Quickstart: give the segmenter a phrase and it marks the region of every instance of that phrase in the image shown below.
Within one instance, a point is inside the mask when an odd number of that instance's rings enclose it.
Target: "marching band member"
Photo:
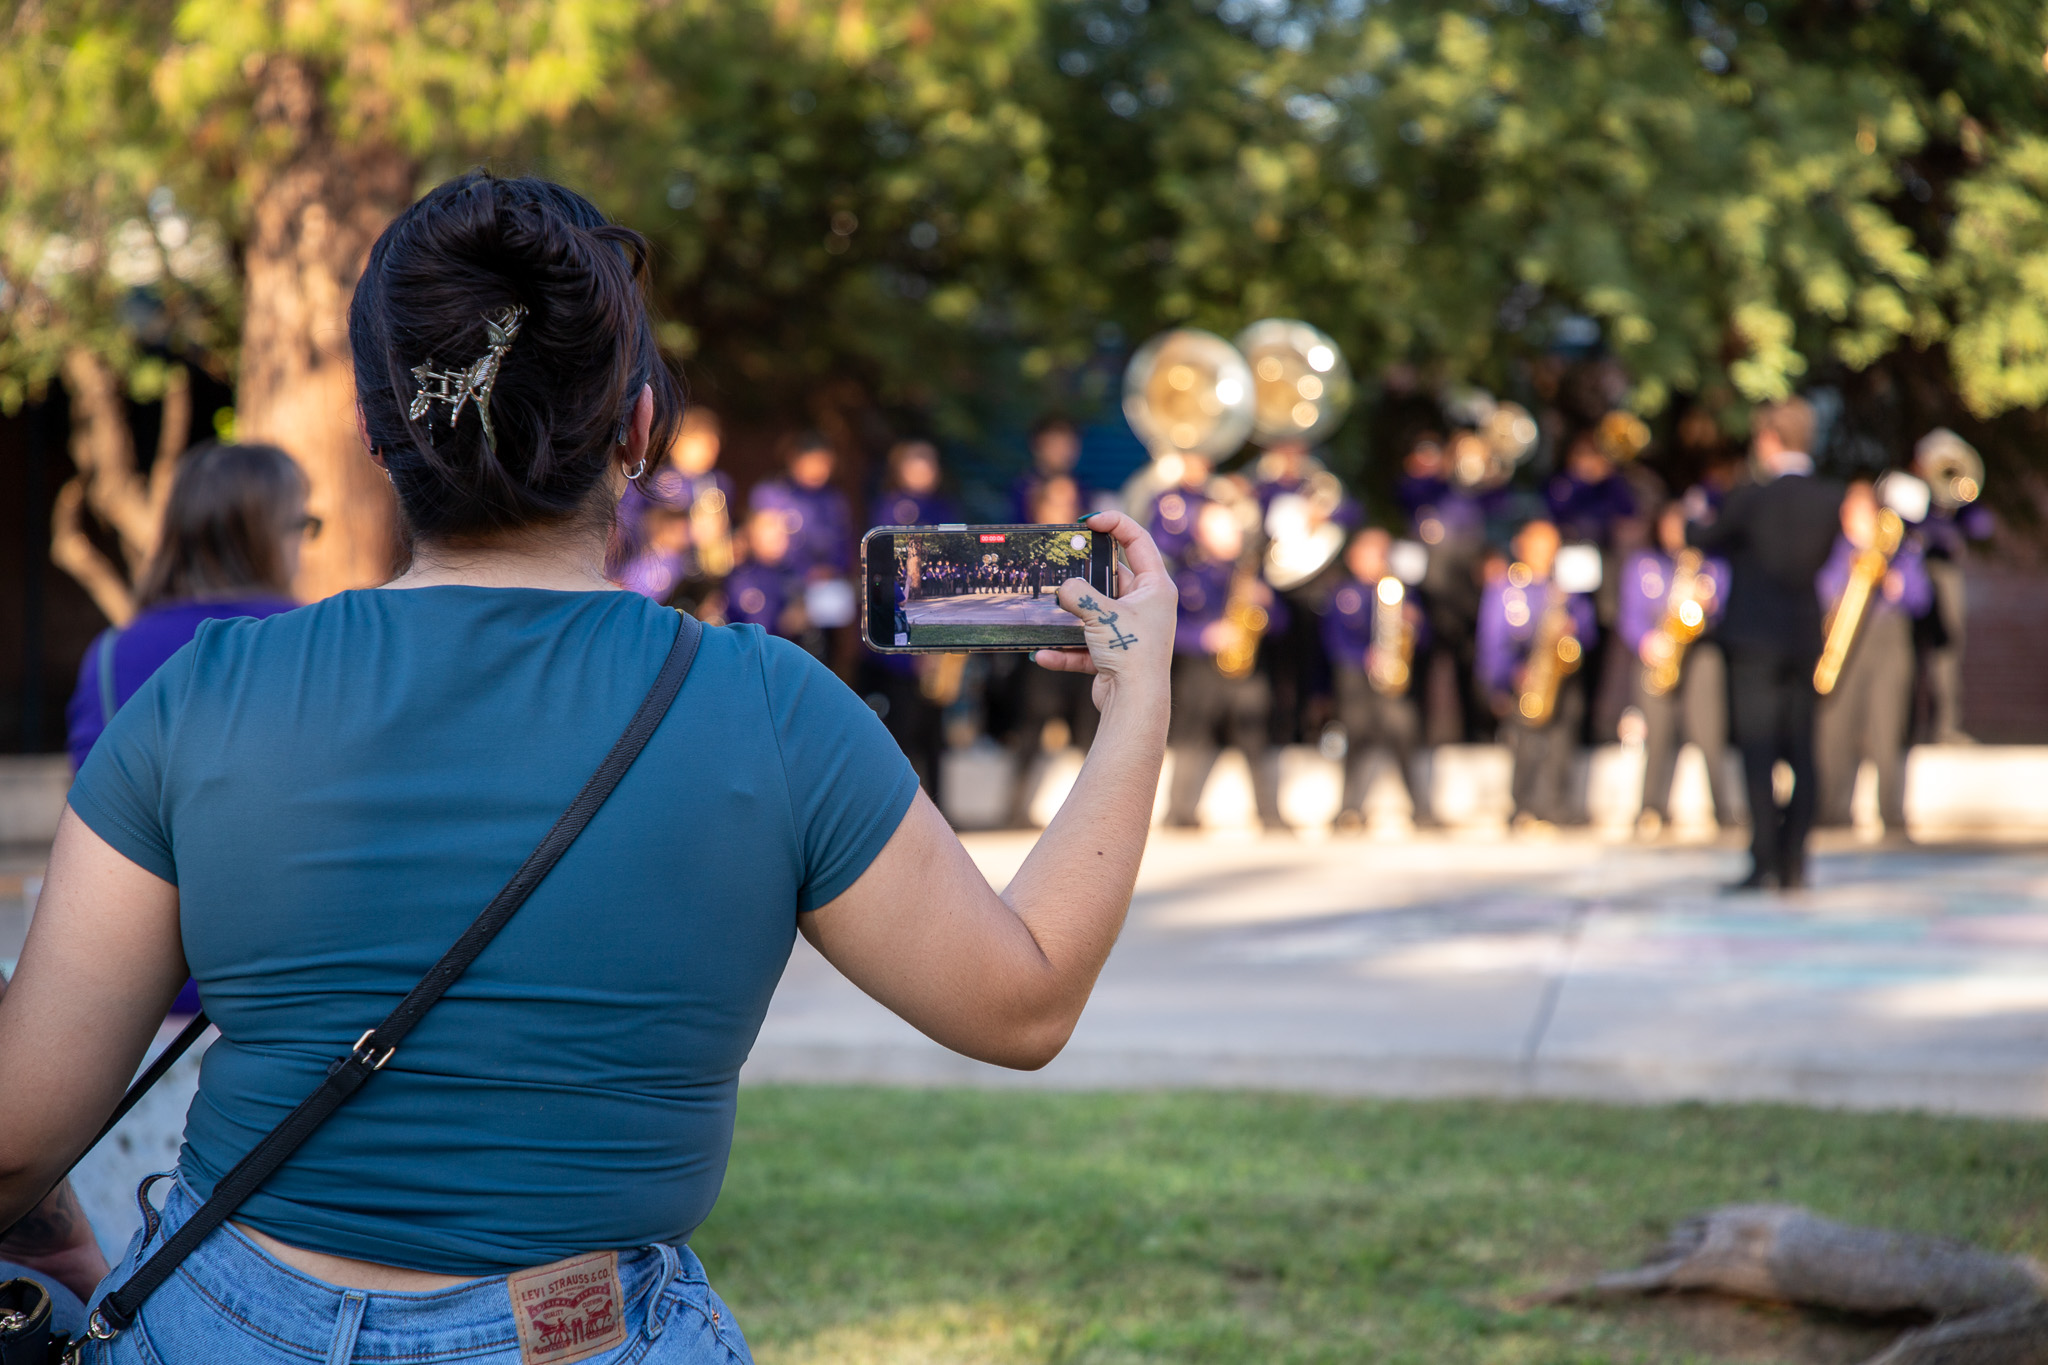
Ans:
[[[1477,638],[1478,674],[1505,726],[1514,758],[1512,785],[1515,829],[1526,832],[1545,832],[1566,820],[1569,781],[1587,701],[1582,671],[1559,670],[1547,687],[1542,680],[1552,665],[1536,652],[1547,641],[1579,660],[1597,640],[1593,601],[1585,594],[1562,594],[1550,578],[1562,540],[1554,523],[1540,517],[1526,523],[1513,539],[1514,560],[1500,579],[1487,585],[1481,604]]]
[[[1282,606],[1254,569],[1246,569],[1245,529],[1235,508],[1204,498],[1174,577],[1179,596],[1172,682],[1173,709],[1169,742],[1174,764],[1167,823],[1176,828],[1197,828],[1197,806],[1218,753],[1219,731],[1244,754],[1250,767],[1257,813],[1268,831],[1286,830],[1279,808],[1277,767],[1270,751],[1270,682],[1254,668],[1226,671],[1218,656],[1245,647],[1243,614],[1252,611],[1264,614],[1267,625]]]
[[[782,510],[770,506],[758,508],[749,515],[744,530],[746,556],[726,579],[724,622],[758,625],[773,634],[804,644],[812,633],[804,611],[802,578],[795,565],[788,519]]]
[[[1419,710],[1415,700],[1415,662],[1427,641],[1428,627],[1420,596],[1390,577],[1388,558],[1392,539],[1384,529],[1367,528],[1354,534],[1345,552],[1345,576],[1332,593],[1321,621],[1323,643],[1333,668],[1339,720],[1347,737],[1346,772],[1336,828],[1344,831],[1361,827],[1372,750],[1383,746],[1394,761],[1410,797],[1416,828],[1436,827],[1427,791],[1415,770],[1415,758],[1422,735]],[[1406,638],[1392,642],[1394,658],[1382,658],[1376,653],[1389,645],[1386,629],[1374,629],[1391,610]],[[1393,582],[1392,603],[1381,602],[1381,582]]]
[[[1196,540],[1196,528],[1204,508],[1214,504],[1214,496],[1209,488],[1213,466],[1206,456],[1190,451],[1177,455],[1181,470],[1179,479],[1152,499],[1149,507],[1139,519],[1149,530],[1169,565],[1177,565],[1188,555]]]
[[[885,485],[873,503],[870,525],[929,526],[962,521],[957,504],[940,490],[941,470],[937,448],[930,442],[922,439],[896,442],[888,453]]]
[[[733,483],[716,467],[722,445],[719,419],[710,409],[694,405],[687,408],[668,454],[643,479],[630,482],[618,508],[611,564],[620,582],[664,601],[678,584],[695,581],[708,590],[732,568]],[[651,521],[662,521],[663,548],[627,578],[627,567],[646,553],[654,536]],[[678,509],[684,514],[679,525],[661,509]],[[666,577],[670,581],[656,593],[646,587]]]
[[[1081,489],[1075,470],[1081,453],[1080,435],[1073,422],[1064,416],[1049,414],[1039,418],[1032,426],[1029,438],[1032,468],[1011,482],[1010,496],[1013,521],[1021,524],[1033,521],[1032,508],[1039,487],[1049,480],[1063,477],[1074,479],[1084,510],[1094,502],[1088,489]]]
[[[1026,660],[1015,671],[1012,692],[1013,718],[1008,737],[1013,767],[1010,825],[1021,828],[1030,824],[1029,810],[1043,753],[1071,745],[1085,754],[1092,743],[1099,715],[1092,699],[1092,678],[1085,674],[1048,671]],[[1076,522],[1082,514],[1080,486],[1070,475],[1055,475],[1042,480],[1035,489],[1029,509],[1031,522],[1048,525],[1064,525]],[[1043,590],[1049,593],[1058,589],[1050,574],[1043,581]]]
[[[855,556],[851,509],[844,493],[833,484],[838,455],[821,434],[807,431],[788,441],[785,447],[785,474],[754,487],[750,501],[750,511],[772,510],[782,514],[787,527],[790,568],[809,581],[843,577],[850,571]]]
[[[948,689],[957,695],[957,664],[941,663],[945,656],[929,654],[885,654],[865,652],[860,670],[862,693],[909,760],[929,798],[939,800],[944,708]],[[941,469],[937,449],[930,441],[916,439],[896,442],[889,451],[884,485],[873,504],[870,525],[928,526],[960,521],[959,509],[940,489]],[[899,585],[906,597],[941,596],[952,566],[937,562],[924,562],[920,556],[914,585]]]
[[[1737,824],[1735,799],[1726,775],[1727,711],[1725,659],[1711,633],[1724,608],[1729,568],[1723,559],[1701,557],[1691,573],[1688,600],[1699,609],[1690,644],[1679,642],[1668,627],[1685,602],[1674,599],[1687,587],[1679,566],[1693,567],[1685,543],[1684,505],[1674,501],[1664,507],[1656,523],[1657,547],[1631,553],[1620,573],[1617,634],[1640,662],[1634,682],[1634,703],[1646,718],[1645,768],[1638,834],[1651,839],[1662,833],[1670,821],[1669,799],[1680,748],[1686,740],[1698,745],[1705,760],[1715,819],[1724,830]],[[1672,684],[1668,671],[1675,660],[1678,678]]]
[[[1967,620],[1964,566],[1971,543],[1989,541],[1996,527],[1991,510],[1973,498],[1959,503],[1937,498],[1917,530],[1934,596],[1934,607],[1917,623],[1916,635],[1931,703],[1926,735],[1932,743],[1970,743],[1961,725],[1961,666]],[[1942,473],[1933,467],[1946,443],[1962,444],[1952,433],[1938,429],[1916,444],[1911,472],[1931,484]]]
[[[687,576],[692,547],[690,514],[686,506],[678,506],[660,498],[646,498],[639,514],[641,549],[624,563],[617,575],[617,581],[626,588],[657,602],[665,603]]]
[[[1552,478],[1545,491],[1551,519],[1564,539],[1573,543],[1594,543],[1604,551],[1612,545],[1616,522],[1636,514],[1636,498],[1627,480],[1620,472],[1614,455],[1603,445],[1596,430],[1580,432],[1570,444],[1564,471]]]
[[[1417,665],[1417,687],[1427,699],[1426,682],[1439,652],[1451,659],[1460,716],[1454,732],[1469,742],[1492,728],[1482,710],[1476,676],[1475,635],[1481,597],[1480,564],[1486,540],[1486,510],[1478,497],[1452,480],[1448,458],[1440,438],[1431,431],[1417,436],[1405,458],[1395,494],[1409,522],[1409,534],[1427,547],[1430,558],[1424,585],[1429,610],[1430,650]]]
[[[1819,701],[1816,723],[1819,804],[1818,823],[1824,826],[1849,825],[1854,782],[1865,757],[1877,767],[1879,808],[1888,836],[1904,837],[1905,753],[1914,685],[1913,619],[1933,606],[1933,592],[1916,539],[1902,542],[1876,591],[1871,593],[1835,687]],[[1841,532],[1815,581],[1820,600],[1831,611],[1841,601],[1857,557],[1877,540],[1880,506],[1873,485],[1860,481],[1850,485],[1840,507]]]

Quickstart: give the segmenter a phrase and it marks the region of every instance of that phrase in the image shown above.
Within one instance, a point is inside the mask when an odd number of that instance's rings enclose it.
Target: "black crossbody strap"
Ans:
[[[105,1340],[131,1325],[147,1297],[291,1155],[334,1111],[388,1061],[406,1035],[476,959],[567,850],[624,776],[664,717],[693,664],[704,628],[692,618],[679,612],[681,625],[666,662],[630,723],[587,784],[517,872],[451,948],[378,1026],[365,1032],[349,1053],[331,1063],[324,1082],[219,1181],[210,1197],[177,1232],[122,1285],[104,1299],[88,1327],[88,1336]]]

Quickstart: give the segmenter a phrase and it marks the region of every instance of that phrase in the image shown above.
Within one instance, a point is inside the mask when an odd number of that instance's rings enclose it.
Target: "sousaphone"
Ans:
[[[1353,379],[1339,347],[1327,334],[1303,321],[1271,317],[1251,324],[1235,340],[1251,371],[1256,409],[1251,441],[1269,451],[1282,445],[1312,446],[1328,436],[1342,422],[1353,401]],[[1263,522],[1268,542],[1263,573],[1272,587],[1286,592],[1311,581],[1342,553],[1346,529],[1333,518],[1344,498],[1340,480],[1312,456],[1307,456],[1303,488],[1273,497]],[[1270,454],[1261,459],[1262,468],[1281,457]]]
[[[1213,461],[1237,452],[1253,429],[1255,417],[1252,373],[1243,356],[1222,337],[1202,329],[1182,328],[1155,335],[1134,353],[1124,375],[1123,409],[1128,422],[1152,456],[1151,463],[1131,477],[1120,494],[1127,512],[1141,519],[1154,496],[1182,480],[1185,456],[1198,455]]]

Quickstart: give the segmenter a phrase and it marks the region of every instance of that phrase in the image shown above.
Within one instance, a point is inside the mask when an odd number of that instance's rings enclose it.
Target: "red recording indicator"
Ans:
[[[986,544],[997,543],[1004,543],[1006,540],[1006,535],[1002,534],[980,534],[979,539],[980,543]]]

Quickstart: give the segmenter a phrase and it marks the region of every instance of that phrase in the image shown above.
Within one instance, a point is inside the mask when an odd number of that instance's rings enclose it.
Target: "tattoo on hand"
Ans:
[[[1082,609],[1096,612],[1097,624],[1109,628],[1112,632],[1111,647],[1123,650],[1138,642],[1138,637],[1124,631],[1114,623],[1118,621],[1120,613],[1105,612],[1100,605],[1091,595],[1083,594],[1077,598],[1077,605]]]

